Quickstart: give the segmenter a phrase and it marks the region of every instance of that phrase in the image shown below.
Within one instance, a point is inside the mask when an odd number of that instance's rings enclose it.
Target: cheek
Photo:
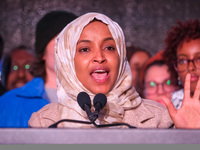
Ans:
[[[117,78],[119,70],[120,62],[118,54],[117,57],[114,57],[113,60],[117,60],[113,67],[114,69],[115,67],[116,73],[115,71],[116,78]]]
[[[33,79],[33,77],[29,72],[28,74],[27,72],[26,77],[28,81],[32,79]]]
[[[83,77],[84,77],[84,76],[87,71],[86,71],[89,65],[88,64],[88,60],[86,59],[82,60],[84,59],[78,58],[73,60],[75,61],[74,62],[76,75],[77,76],[79,80]]]
[[[180,76],[180,80],[182,84],[183,86],[185,82],[186,73],[182,72],[183,73],[178,73],[179,78]]]
[[[157,95],[156,94],[152,94],[150,95],[144,94],[144,98],[151,100],[156,100],[157,99]]]
[[[14,72],[10,73],[9,74],[7,79],[7,83],[9,81],[15,80],[16,76],[16,73],[12,73]]]
[[[137,75],[137,71],[136,71],[132,69],[131,71],[132,73],[132,78],[135,79]]]

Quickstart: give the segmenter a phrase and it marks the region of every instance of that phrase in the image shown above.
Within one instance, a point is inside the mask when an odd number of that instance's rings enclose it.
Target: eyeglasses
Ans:
[[[145,83],[145,87],[144,85],[145,89],[145,93],[148,94],[154,94],[158,92],[158,87],[161,86],[163,87],[161,88],[165,91],[163,92],[171,92],[172,90],[172,84],[170,80],[168,79],[166,79],[166,80],[161,83],[160,83],[153,81],[152,81]]]
[[[11,71],[14,72],[19,71],[17,70],[22,69],[26,71],[29,71],[30,67],[31,67],[30,64],[26,64],[22,66],[16,65],[12,65],[11,67]]]
[[[200,56],[196,56],[195,58],[190,60],[191,59],[182,58],[178,58],[176,62],[174,64],[175,69],[179,72],[181,72],[187,70],[190,62],[192,62],[194,66],[196,69],[200,69]]]

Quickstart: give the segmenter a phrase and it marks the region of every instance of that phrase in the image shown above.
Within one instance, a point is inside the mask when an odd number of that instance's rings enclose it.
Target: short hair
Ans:
[[[145,49],[143,49],[143,48],[131,45],[132,46],[127,46],[126,48],[127,54],[126,54],[128,62],[130,62],[131,57],[137,52],[142,52],[146,53],[149,57],[151,57],[151,53]]]
[[[177,54],[177,48],[183,44],[186,41],[194,40],[200,38],[200,21],[196,19],[192,20],[188,20],[184,22],[178,21],[177,20],[177,25],[170,27],[172,28],[168,31],[167,36],[165,39],[165,46],[164,53],[163,55],[170,72],[171,72],[171,77],[174,83],[175,81],[178,86],[178,82],[177,77],[178,79],[178,74],[174,67],[174,62],[177,61],[177,57],[176,52]]]

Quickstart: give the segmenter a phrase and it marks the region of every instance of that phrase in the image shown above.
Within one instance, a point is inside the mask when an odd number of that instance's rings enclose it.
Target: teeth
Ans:
[[[98,73],[107,72],[105,70],[95,70],[94,73]]]

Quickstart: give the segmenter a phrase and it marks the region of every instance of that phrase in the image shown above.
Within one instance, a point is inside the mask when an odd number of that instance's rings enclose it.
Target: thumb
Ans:
[[[175,116],[177,112],[177,111],[170,99],[166,98],[168,97],[163,96],[162,99],[165,104],[167,109],[168,109],[169,115],[170,113],[171,118],[175,117]]]

